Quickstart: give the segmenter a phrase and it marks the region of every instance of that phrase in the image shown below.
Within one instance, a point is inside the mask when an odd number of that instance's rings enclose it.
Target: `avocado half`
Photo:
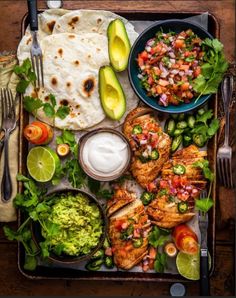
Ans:
[[[100,68],[99,73],[99,93],[102,106],[105,113],[108,117],[114,120],[119,120],[124,114],[126,110],[126,99],[121,85],[112,67],[108,66],[104,66]]]
[[[109,25],[107,30],[108,42],[108,46],[109,56],[110,62],[115,71],[119,72],[124,70],[127,68],[129,55],[131,47],[130,43],[124,23],[120,19],[116,19],[113,21],[111,21]]]

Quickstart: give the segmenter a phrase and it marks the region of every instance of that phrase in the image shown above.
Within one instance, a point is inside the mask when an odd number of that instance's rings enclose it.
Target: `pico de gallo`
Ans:
[[[151,39],[146,43],[145,50],[138,54],[137,62],[140,70],[138,77],[141,81],[142,86],[147,92],[148,96],[158,97],[158,103],[163,106],[174,105],[178,105],[182,103],[189,103],[196,94],[194,93],[192,84],[193,80],[201,74],[201,62],[203,59],[204,53],[201,47],[202,40],[190,29],[177,34],[174,32],[164,33],[160,31],[156,33],[155,37]]]
[[[138,123],[133,127],[131,136],[132,138],[130,142],[131,147],[134,152],[139,158],[142,163],[145,163],[152,160],[156,160],[159,158],[158,145],[159,136],[162,134],[161,129],[159,125],[154,121],[148,121],[150,122],[145,122],[141,124]]]

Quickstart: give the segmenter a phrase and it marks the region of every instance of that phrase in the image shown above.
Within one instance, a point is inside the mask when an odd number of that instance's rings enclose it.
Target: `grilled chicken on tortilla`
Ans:
[[[128,270],[138,264],[148,252],[148,234],[151,228],[150,227],[151,223],[148,219],[148,217],[145,213],[144,207],[139,199],[137,199],[127,206],[123,208],[110,218],[109,229],[109,237],[112,245],[112,249],[114,256],[114,261],[117,267]]]
[[[169,157],[171,141],[169,136],[162,131],[162,129],[152,114],[152,110],[148,108],[144,107],[138,107],[128,114],[125,120],[123,131],[126,136],[129,140],[132,149],[134,154],[133,155],[130,169],[133,175],[139,184],[144,188],[149,188],[149,184],[153,182],[160,172],[164,164],[168,159]]]

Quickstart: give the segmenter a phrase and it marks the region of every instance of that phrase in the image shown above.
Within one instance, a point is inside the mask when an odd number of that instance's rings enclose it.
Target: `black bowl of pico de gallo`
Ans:
[[[132,87],[139,98],[146,104],[152,108],[159,111],[169,113],[184,113],[195,109],[204,104],[212,94],[200,95],[195,90],[195,80],[201,73],[201,64],[203,63],[205,52],[201,44],[204,39],[208,38],[213,39],[212,35],[200,26],[187,21],[175,19],[156,22],[141,33],[133,45],[129,57],[128,69],[129,79]]]

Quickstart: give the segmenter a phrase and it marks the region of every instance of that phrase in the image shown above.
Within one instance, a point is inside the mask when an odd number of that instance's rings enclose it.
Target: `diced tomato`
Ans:
[[[178,193],[177,195],[178,199],[180,199],[182,201],[186,201],[189,197],[190,196],[187,192],[185,193]]]
[[[193,98],[193,94],[189,91],[188,92],[187,90],[186,95],[189,99]]]
[[[190,51],[186,51],[184,54],[185,57],[189,57],[191,54],[191,52]]]
[[[189,85],[191,85],[187,82],[185,82],[185,83],[181,85],[181,90],[184,91],[188,90],[189,89]]]
[[[150,65],[154,64],[160,60],[160,58],[158,57],[151,59],[149,62]]]
[[[184,40],[181,39],[177,39],[175,42],[174,47],[180,49],[178,48],[182,48],[185,47],[185,43]]]
[[[147,81],[149,85],[152,85],[154,81],[152,77],[150,75]]]
[[[187,176],[183,175],[182,174],[179,178],[181,187],[182,186],[186,186],[188,184],[188,180]]]
[[[128,223],[127,222],[123,222],[121,226],[123,228],[121,229],[126,229],[128,227]]]
[[[164,86],[164,87],[170,84],[169,83],[167,80],[159,79],[158,83],[160,84],[158,85]]]
[[[123,230],[122,229],[122,224],[125,222],[122,220],[116,220],[114,224],[114,227],[119,231]]]
[[[194,71],[194,73],[193,73],[195,77],[199,76],[201,73],[201,67],[199,66],[198,65]]]
[[[154,269],[154,262],[155,260],[154,259],[150,259],[149,262],[149,267],[150,269]]]
[[[111,247],[107,247],[105,250],[105,255],[108,256],[112,256],[112,248]]]
[[[157,190],[156,185],[154,182],[152,182],[147,185],[147,189],[149,192],[153,192]]]
[[[159,68],[155,68],[154,73],[155,71],[155,75],[159,76],[161,74],[161,70]]]
[[[175,175],[174,176],[172,180],[172,184],[174,188],[178,188],[180,185],[180,180],[179,176]]]
[[[143,51],[140,55],[140,56],[144,61],[148,59],[148,55],[147,51]]]
[[[144,61],[140,56],[139,54],[137,61],[138,59],[138,63],[139,67],[143,66],[144,65]]]
[[[155,248],[151,246],[149,250],[149,253],[150,259],[155,259],[156,257],[157,252]]]
[[[156,90],[157,94],[162,94],[162,87],[159,85],[157,85]]]
[[[164,180],[161,180],[160,183],[160,188],[162,188],[163,189],[168,187],[169,185],[168,186],[168,181]]]
[[[189,70],[190,65],[186,64],[182,64],[179,69],[182,70],[186,71]]]
[[[140,238],[140,231],[137,229],[135,229],[133,234],[134,238]]]
[[[145,272],[149,270],[149,265],[147,264],[142,266],[142,270]]]

